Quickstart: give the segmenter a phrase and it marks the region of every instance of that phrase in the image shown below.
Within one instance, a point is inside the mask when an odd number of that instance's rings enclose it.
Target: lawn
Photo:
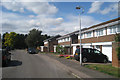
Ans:
[[[120,68],[112,67],[112,65],[110,64],[106,65],[108,64],[87,64],[89,65],[85,65],[85,67],[99,71],[105,73],[116,77],[120,77]]]

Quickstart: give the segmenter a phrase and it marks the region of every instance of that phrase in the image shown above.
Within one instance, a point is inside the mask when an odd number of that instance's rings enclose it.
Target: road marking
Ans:
[[[74,75],[75,77],[80,79],[81,80],[82,80],[79,76],[73,73],[72,72],[73,77]]]

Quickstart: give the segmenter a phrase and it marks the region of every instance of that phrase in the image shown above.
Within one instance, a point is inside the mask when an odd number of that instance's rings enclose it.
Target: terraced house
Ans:
[[[111,20],[95,25],[92,26],[88,28],[82,29],[81,35],[82,43],[82,47],[85,48],[94,48],[100,50],[103,54],[107,55],[110,61],[112,61],[112,44],[114,41],[115,34],[119,34],[120,32],[120,25],[119,20],[120,22],[120,17],[112,20]],[[58,44],[66,48],[67,48],[68,53],[70,54],[74,54],[76,49],[76,46],[79,45],[80,45],[80,40],[79,31],[75,31],[75,32],[70,33],[61,37],[57,38],[58,42]]]
[[[60,35],[55,35],[57,36],[54,36],[43,41],[44,42],[44,46],[41,46],[41,52],[56,52],[56,49],[54,49],[54,46],[58,45],[58,41],[55,39],[61,37]]]

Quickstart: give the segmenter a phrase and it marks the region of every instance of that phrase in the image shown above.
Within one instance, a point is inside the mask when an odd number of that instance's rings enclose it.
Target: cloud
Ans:
[[[51,4],[47,3],[16,3],[21,5],[20,6],[15,4],[15,5],[11,3],[6,4],[2,5],[7,9],[12,11],[10,12],[2,12],[3,16],[2,14],[2,22],[0,22],[2,25],[2,31],[4,32],[8,31],[7,32],[15,31],[14,32],[26,34],[32,29],[35,28],[43,31],[43,34],[54,35],[60,34],[63,35],[67,33],[69,33],[75,31],[79,29],[79,19],[78,21],[79,17],[77,16],[75,16],[67,14],[67,17],[66,14],[64,18],[63,17],[57,17],[56,18],[55,13],[56,15],[58,10],[57,7]],[[90,16],[83,15],[81,16],[82,24],[82,28],[89,27],[97,23],[99,23],[99,21],[98,21],[92,17]],[[31,12],[36,14],[34,14],[22,15],[27,12],[27,11],[31,13]],[[23,8],[23,11],[20,11],[20,8]],[[65,19],[69,21],[66,21],[63,19],[65,18],[67,18]],[[17,14],[16,12],[17,10]],[[19,12],[21,13],[18,13]]]
[[[71,20],[68,22],[64,22],[60,24],[62,25],[58,26],[54,27],[56,28],[51,28],[47,29],[47,32],[51,34],[51,35],[60,34],[64,35],[68,33],[70,33],[74,31],[79,30],[80,25],[79,24],[79,17],[78,16],[69,15],[67,16],[66,17]],[[85,16],[81,16],[81,26],[82,28],[86,28],[96,24],[101,22],[99,21],[98,21],[95,19],[93,17],[84,15]],[[86,19],[87,19],[87,20],[86,21]]]
[[[42,2],[29,2],[31,3],[26,2],[21,4],[23,5],[25,9],[29,10],[37,14],[54,14],[59,10],[53,5],[48,4],[50,3]]]
[[[15,12],[15,11],[24,12],[24,8],[22,4],[17,2],[16,3],[10,2],[4,2],[3,1],[2,6],[9,10],[11,10]]]
[[[25,9],[39,15],[42,14],[50,14],[48,15],[52,14],[55,14],[58,10],[55,6],[50,4],[46,2],[14,2],[16,3],[12,2],[4,2],[3,1],[2,6],[9,10],[16,12],[16,11],[21,12],[25,12]]]
[[[107,14],[111,12],[117,12],[118,10],[118,3],[115,3],[110,5],[106,8],[105,8],[99,12],[102,14]]]
[[[118,3],[114,3],[110,5],[103,9],[101,9],[101,7],[103,3],[104,2],[93,2],[91,5],[91,7],[88,12],[89,13],[99,13],[104,15],[109,13],[112,12],[117,12],[118,10]]]
[[[96,1],[97,2],[93,2],[91,5],[91,7],[88,12],[88,13],[92,13],[99,12],[100,8],[103,3],[104,2],[100,2]]]

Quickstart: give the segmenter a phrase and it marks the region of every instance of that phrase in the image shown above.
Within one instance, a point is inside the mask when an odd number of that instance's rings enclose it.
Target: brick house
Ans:
[[[112,20],[111,20],[95,25],[92,26],[88,28],[82,29],[81,33],[82,45],[83,48],[94,48],[99,50],[104,54],[108,56],[110,62],[111,60],[112,62],[112,44],[114,41],[114,37],[117,32],[119,35],[120,31],[120,25],[119,20],[120,22],[120,17]],[[67,49],[68,51],[68,55],[69,53],[74,55],[76,48],[77,45],[80,45],[79,41],[80,43],[80,40],[79,31],[75,31],[75,32],[70,33],[58,38],[57,37],[58,43],[58,44],[66,48],[69,48]]]
[[[119,24],[120,17],[118,18],[104,22],[90,27],[82,31],[81,38],[82,36],[82,47],[85,48],[95,48],[99,50],[104,54],[108,56],[109,60],[112,61],[112,43],[114,42],[115,34],[118,33],[119,35],[120,31],[120,22]],[[78,36],[78,44],[72,44],[73,48],[73,54],[75,53],[76,45],[79,45],[80,39],[79,34]]]
[[[65,48],[65,54],[72,54],[72,46],[71,45],[75,43],[78,43],[78,34],[74,34],[78,32],[79,31],[76,31],[65,35],[58,38],[57,37],[58,42],[58,46],[59,45]]]
[[[53,48],[55,47],[53,46],[58,45],[58,41],[55,39],[61,37],[60,35],[55,35],[57,36],[54,36],[43,41],[44,42],[44,46],[41,46],[41,51],[44,52],[55,52],[56,49]]]

